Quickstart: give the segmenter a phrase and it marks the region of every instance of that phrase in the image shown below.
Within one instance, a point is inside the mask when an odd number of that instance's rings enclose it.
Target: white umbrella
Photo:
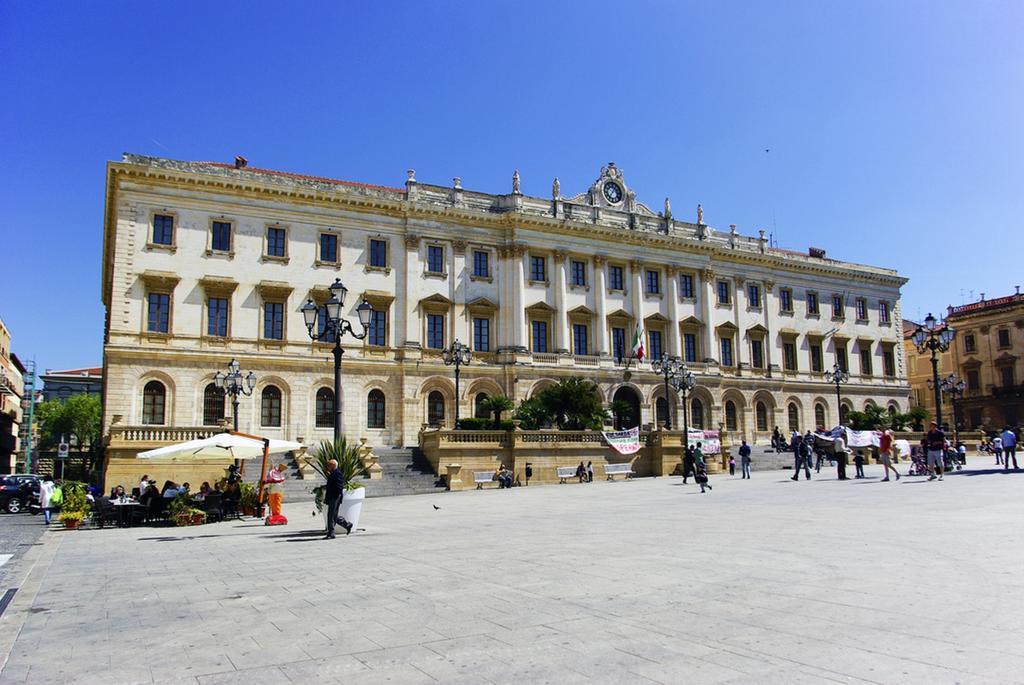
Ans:
[[[204,438],[166,446],[138,453],[138,458],[162,458],[179,460],[230,457],[236,459],[255,459],[264,457],[265,439],[228,432]],[[266,454],[279,454],[291,451],[299,451],[307,446],[300,443],[276,439],[268,439]]]

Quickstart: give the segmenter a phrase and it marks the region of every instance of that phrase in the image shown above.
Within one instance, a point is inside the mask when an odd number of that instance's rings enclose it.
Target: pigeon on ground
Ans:
[[[438,505],[434,504],[435,505],[432,505],[435,510],[439,510],[441,509]]]

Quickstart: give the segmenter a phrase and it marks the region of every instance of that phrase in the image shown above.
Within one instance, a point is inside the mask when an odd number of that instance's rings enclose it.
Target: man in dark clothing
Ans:
[[[738,451],[741,458],[741,468],[742,478],[746,479],[750,479],[751,461],[750,457],[751,453],[751,449],[746,440],[742,440],[742,444]]]
[[[336,460],[329,460],[328,465],[328,473],[325,497],[328,509],[326,539],[335,539],[335,525],[339,524],[346,530],[346,534],[350,534],[353,525],[337,515],[343,498],[344,478]]]
[[[809,455],[809,447],[799,433],[794,431],[792,435],[791,444],[791,448],[794,454],[794,461],[795,467],[794,474],[791,479],[797,481],[799,478],[801,467],[805,472],[805,479],[810,480]]]
[[[684,484],[687,483],[687,480],[690,475],[694,475],[696,477],[694,466],[694,454],[693,447],[687,445],[684,452],[683,467]]]
[[[930,472],[929,481],[934,480],[937,474],[938,480],[943,480],[943,474],[945,450],[945,434],[934,420],[932,421],[923,441],[926,447],[927,465]]]

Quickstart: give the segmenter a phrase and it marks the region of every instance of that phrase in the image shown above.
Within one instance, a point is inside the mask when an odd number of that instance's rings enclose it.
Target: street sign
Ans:
[[[58,448],[58,453],[57,455],[58,459],[64,459],[68,458],[69,444],[65,442],[60,442]]]

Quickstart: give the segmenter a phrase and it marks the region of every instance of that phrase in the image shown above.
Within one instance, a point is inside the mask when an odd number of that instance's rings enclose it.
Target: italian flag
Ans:
[[[632,354],[638,361],[643,359],[645,355],[643,340],[643,332],[642,327],[639,323],[635,330],[632,345]]]

